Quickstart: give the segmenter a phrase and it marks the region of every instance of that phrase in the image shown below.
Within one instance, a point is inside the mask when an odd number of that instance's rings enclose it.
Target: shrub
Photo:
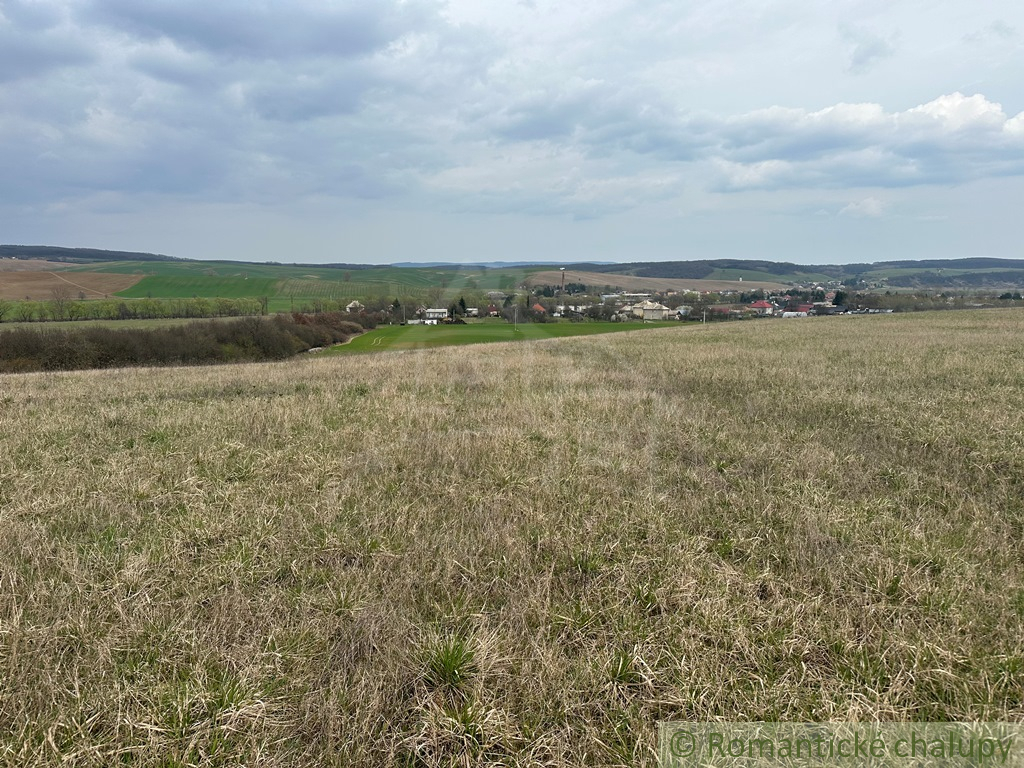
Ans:
[[[196,322],[181,326],[150,329],[114,329],[93,327],[56,330],[16,329],[0,333],[0,372],[120,367],[143,365],[204,364],[232,361],[281,360],[302,351],[343,341],[362,332],[363,328],[341,313],[334,312],[317,315],[299,314],[269,318],[247,317],[238,320]]]

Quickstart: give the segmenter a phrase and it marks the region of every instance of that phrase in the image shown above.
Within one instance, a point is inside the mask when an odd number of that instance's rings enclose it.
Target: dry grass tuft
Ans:
[[[300,766],[347,765],[653,765],[654,722],[659,719],[1020,719],[1024,714],[1024,368],[1019,349],[1024,314],[1008,311],[734,324],[520,344],[202,369],[153,369],[5,376],[0,385],[0,765]]]

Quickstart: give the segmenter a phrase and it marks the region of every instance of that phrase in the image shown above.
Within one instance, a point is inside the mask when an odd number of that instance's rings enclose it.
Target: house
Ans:
[[[631,311],[632,315],[647,321],[659,321],[667,319],[672,311],[666,306],[658,302],[646,300],[632,306]]]
[[[467,307],[464,314],[468,317],[476,318],[480,315],[478,307]]]
[[[750,304],[750,308],[755,311],[758,316],[771,316],[774,312],[774,305],[770,302],[766,300],[759,300]]]
[[[547,310],[539,303],[535,303],[531,308],[532,310],[541,314],[546,314]]]
[[[498,317],[501,312],[500,308],[494,304],[490,304],[486,310],[486,315],[489,317]]]
[[[356,300],[355,300],[346,305],[346,311],[350,313],[354,313],[362,311],[365,307],[363,304]]]
[[[449,313],[447,308],[427,308],[424,312],[424,320],[433,320],[435,321],[448,318]]]

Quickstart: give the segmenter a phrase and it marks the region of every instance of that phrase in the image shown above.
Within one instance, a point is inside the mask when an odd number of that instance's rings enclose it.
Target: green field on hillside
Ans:
[[[607,333],[680,326],[679,322],[649,323],[617,323],[603,322],[581,323],[521,323],[516,326],[503,321],[493,322],[468,323],[464,325],[430,325],[384,326],[355,338],[346,344],[325,350],[324,354],[345,354],[417,349],[508,341],[520,341],[577,336],[585,336]]]
[[[277,281],[265,278],[195,276],[147,276],[130,288],[115,294],[125,298],[189,298],[193,297],[212,298],[239,298],[268,296],[277,293]]]
[[[515,290],[535,268],[482,269],[378,267],[362,268],[333,268],[279,264],[243,264],[236,262],[108,262],[70,268],[68,272],[83,271],[144,275],[141,289],[155,296],[192,296],[187,291],[195,288],[202,281],[212,281],[212,285],[196,296],[298,296],[296,285],[301,284],[305,291],[301,295],[313,298],[320,296],[356,297],[379,293],[390,294],[429,289],[438,285],[450,292],[461,290]],[[276,288],[264,293],[236,293],[264,289],[268,284],[259,280],[276,282]],[[139,295],[137,286],[122,294],[127,297]],[[234,293],[211,293],[217,290],[228,290]]]
[[[201,262],[128,261],[99,263],[73,267],[67,272],[107,272],[142,276],[139,283],[115,295],[127,298],[185,298],[198,297],[219,298],[268,297],[270,311],[285,311],[315,308],[317,302],[363,300],[377,298],[392,301],[397,297],[420,296],[421,302],[430,290],[440,290],[441,302],[448,303],[464,293],[493,290],[514,292],[535,268],[482,269],[478,268],[392,267],[334,268],[280,264],[244,264],[236,262]]]

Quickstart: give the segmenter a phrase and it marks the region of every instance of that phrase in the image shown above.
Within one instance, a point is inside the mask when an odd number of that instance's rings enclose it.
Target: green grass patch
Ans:
[[[417,349],[496,342],[523,341],[575,336],[583,336],[666,327],[679,327],[678,322],[650,323],[567,323],[520,324],[516,326],[503,322],[482,322],[463,325],[428,325],[384,326],[355,338],[347,344],[326,350],[323,354],[347,354]]]
[[[126,298],[189,298],[193,297],[216,298],[240,298],[265,296],[277,293],[277,280],[268,278],[230,277],[201,276],[147,276],[130,288],[116,295]]]
[[[247,290],[255,290],[258,280],[334,283],[343,286],[372,286],[364,291],[389,293],[425,289],[438,286],[452,292],[471,290],[514,290],[541,267],[523,267],[496,269],[471,268],[401,267],[340,268],[278,264],[244,264],[236,262],[211,261],[207,262],[118,262],[93,264],[70,268],[67,272],[97,272],[145,275],[146,290],[154,290],[153,295],[193,295],[176,293],[158,294],[160,290],[179,290],[182,286],[174,282],[151,281],[150,278],[168,278],[174,280],[192,278],[203,281],[223,279],[249,281]],[[282,281],[277,291],[284,295],[295,291],[295,286]],[[306,285],[304,295],[317,296],[317,291]],[[197,295],[229,295],[224,293],[197,293]],[[266,295],[253,292],[230,295]],[[343,287],[346,295],[352,295],[351,291]]]

